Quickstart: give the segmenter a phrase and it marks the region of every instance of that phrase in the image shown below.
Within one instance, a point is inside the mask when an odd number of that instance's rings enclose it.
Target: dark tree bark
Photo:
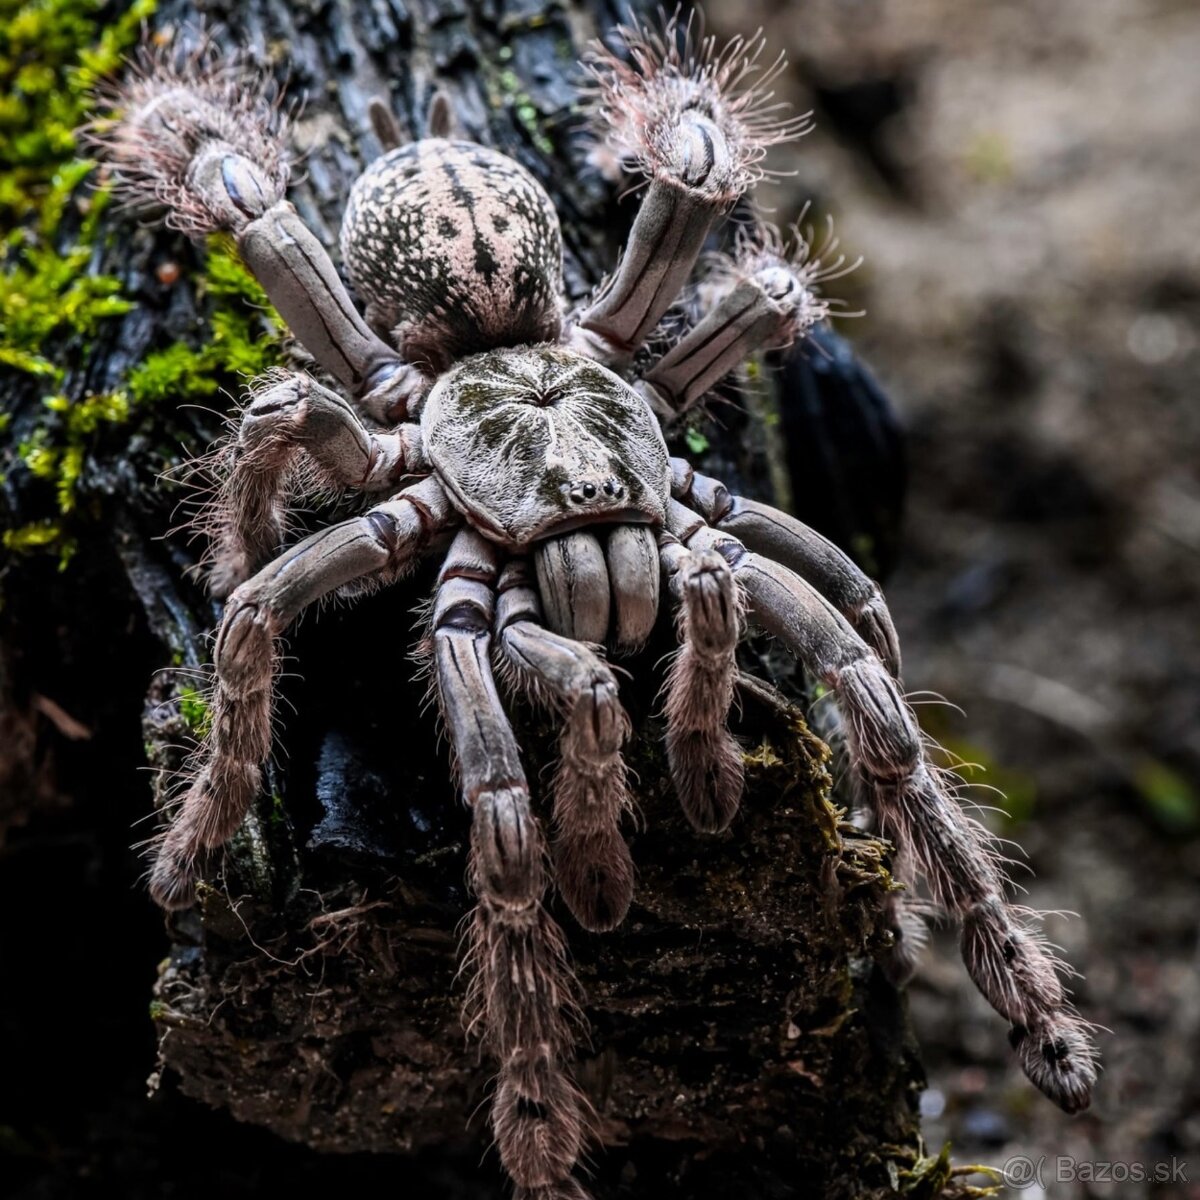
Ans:
[[[748,750],[748,788],[741,815],[727,834],[701,838],[684,821],[665,776],[655,698],[673,633],[665,620],[647,651],[626,664],[640,823],[630,834],[640,879],[631,916],[613,935],[585,935],[561,912],[586,998],[592,1045],[582,1048],[578,1075],[601,1115],[602,1144],[594,1149],[597,1195],[759,1196],[892,1194],[916,1147],[915,1095],[921,1081],[900,999],[871,959],[886,943],[887,846],[841,821],[830,795],[829,753],[785,698],[801,696],[790,662],[758,642],[747,647],[744,667],[782,689],[745,687],[737,731]],[[161,1073],[190,1096],[321,1151],[399,1153],[436,1148],[443,1193],[466,1187],[484,1144],[489,1067],[463,1039],[455,932],[470,903],[464,886],[466,819],[410,658],[415,607],[432,582],[429,570],[410,583],[304,623],[293,635],[271,784],[194,911],[167,923],[172,948],[154,990]],[[387,94],[410,129],[420,129],[435,82],[450,92],[465,129],[523,162],[553,195],[564,223],[569,291],[580,298],[613,262],[633,212],[589,164],[577,109],[581,44],[620,16],[605,0],[575,0],[563,5],[353,0],[313,7],[250,0],[203,10],[224,22],[220,44],[250,42],[289,75],[288,94],[308,97],[297,131],[309,154],[292,198],[324,243],[335,246],[341,205],[354,175],[375,151],[366,102]],[[179,453],[199,451],[219,426],[212,413],[163,410],[90,449],[75,559],[61,575],[30,559],[8,565],[2,630],[9,723],[16,730],[34,692],[80,693],[72,673],[106,681],[109,721],[126,720],[149,663],[202,668],[216,612],[188,570],[195,554],[182,534],[163,539],[178,493],[155,486],[155,471]],[[115,237],[104,265],[121,276],[138,307],[107,327],[63,384],[68,396],[114,388],[150,349],[191,332],[204,305],[190,282],[198,254],[177,239],[108,218]],[[739,404],[705,428],[704,469],[754,496],[772,494],[763,426]],[[160,805],[195,731],[179,698],[188,678],[167,670],[153,677],[143,727]],[[553,729],[520,707],[514,713],[535,789],[553,758]],[[13,444],[37,417],[38,389],[17,383],[7,392]],[[38,489],[16,476],[4,492],[12,527],[29,520]],[[187,4],[165,4],[154,22],[161,29],[196,16]],[[148,810],[143,781],[111,780]],[[166,285],[160,266],[169,259],[184,266],[183,279]],[[17,762],[23,734],[9,745],[9,778],[22,778]],[[32,804],[35,787],[13,785],[9,800]]]

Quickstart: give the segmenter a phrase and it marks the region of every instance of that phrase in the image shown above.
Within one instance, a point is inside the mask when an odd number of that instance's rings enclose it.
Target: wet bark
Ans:
[[[701,838],[683,820],[665,777],[656,695],[673,632],[665,619],[647,651],[627,663],[639,820],[629,832],[640,876],[633,911],[618,932],[586,935],[560,911],[586,997],[592,1044],[580,1049],[579,1076],[601,1116],[601,1144],[593,1150],[598,1195],[760,1196],[889,1194],[915,1140],[914,1098],[920,1078],[900,998],[884,981],[872,958],[889,940],[879,909],[888,884],[886,847],[840,820],[831,795],[829,754],[782,695],[801,696],[790,662],[758,642],[747,647],[744,667],[783,691],[745,689],[737,729],[748,752],[748,787],[742,813],[727,834]],[[166,924],[171,946],[153,993],[162,1080],[295,1142],[331,1152],[433,1152],[443,1194],[499,1194],[499,1166],[481,1159],[489,1072],[460,1027],[456,928],[471,904],[463,883],[467,822],[411,660],[415,607],[428,592],[433,567],[403,586],[304,622],[291,637],[270,786],[191,912]],[[297,133],[309,156],[292,198],[323,242],[335,246],[340,206],[354,175],[375,151],[366,102],[387,94],[409,129],[420,130],[435,83],[449,91],[466,131],[516,157],[547,187],[562,214],[571,296],[581,297],[613,262],[633,211],[590,164],[577,110],[580,46],[619,17],[604,0],[564,4],[350,1],[313,7],[251,0],[205,14],[225,21],[219,42],[249,41],[289,74],[289,93],[308,97]],[[88,511],[75,560],[62,574],[35,563],[11,564],[5,577],[4,646],[18,681],[9,712],[24,712],[47,676],[63,679],[59,694],[80,694],[84,678],[107,680],[107,721],[128,723],[148,665],[172,665],[155,675],[144,710],[144,741],[160,806],[195,737],[180,695],[205,664],[216,611],[189,570],[197,548],[171,529],[177,494],[156,484],[155,471],[216,435],[219,413],[172,410],[96,450],[87,466]],[[111,220],[117,236],[105,259],[140,303],[82,355],[65,388],[76,396],[114,386],[148,350],[193,328],[199,304],[188,279],[197,253],[173,237]],[[772,494],[763,426],[740,404],[707,428],[703,468],[755,496]],[[514,713],[534,789],[549,777],[555,731],[517,701]],[[10,394],[13,439],[36,417],[37,391],[16,385]],[[17,480],[6,487],[7,520],[19,526],[33,495]],[[166,4],[154,22],[163,29],[195,15],[186,4]],[[169,259],[183,265],[183,280],[166,286],[157,267]],[[144,777],[119,784],[149,811]]]

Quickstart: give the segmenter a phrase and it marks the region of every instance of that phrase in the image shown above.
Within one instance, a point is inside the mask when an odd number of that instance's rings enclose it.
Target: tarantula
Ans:
[[[286,323],[338,390],[301,371],[278,371],[252,383],[216,505],[213,590],[227,600],[215,646],[214,718],[198,772],[158,846],[149,888],[166,909],[192,905],[199,863],[234,834],[256,794],[269,749],[277,638],[314,601],[392,583],[433,552],[443,555],[425,645],[472,826],[468,877],[477,901],[470,930],[470,1015],[498,1064],[491,1119],[501,1159],[523,1197],[583,1196],[572,1174],[584,1139],[586,1104],[571,1078],[573,986],[561,931],[542,902],[551,877],[577,921],[591,931],[618,926],[630,905],[635,872],[620,824],[632,801],[621,749],[631,730],[606,653],[633,652],[649,637],[667,593],[677,607],[679,647],[666,680],[666,751],[673,783],[690,822],[702,832],[728,827],[743,791],[743,757],[726,724],[735,684],[735,651],[747,620],[780,639],[834,695],[843,714],[851,769],[911,878],[923,875],[934,903],[961,918],[963,957],[978,987],[1013,1027],[1012,1042],[1030,1079],[1069,1113],[1087,1107],[1096,1067],[1088,1027],[1070,1005],[1056,962],[1024,912],[1006,900],[1007,881],[986,833],[960,808],[951,783],[932,763],[900,685],[897,637],[879,589],[834,545],[782,511],[737,496],[668,452],[661,425],[689,409],[752,352],[793,343],[827,316],[822,266],[803,243],[789,254],[773,232],[744,237],[707,286],[712,306],[657,359],[642,350],[690,277],[711,229],[761,176],[765,147],[806,132],[805,118],[781,120],[764,87],[783,64],[759,71],[760,35],[721,48],[670,21],[662,33],[623,28],[621,53],[592,49],[593,113],[620,161],[647,180],[627,246],[612,277],[565,321],[560,226],[550,197],[524,168],[495,150],[456,137],[447,101],[434,99],[426,138],[403,145],[395,119],[378,104],[372,118],[385,150],[352,185],[341,231],[341,258],[366,311],[360,315],[325,250],[285,198],[289,175],[286,125],[269,81],[241,64],[152,56],[116,96],[120,115],[101,137],[126,196],[189,234],[229,233]],[[502,704],[496,678],[558,711],[562,729],[549,854],[533,813],[519,746]],[[285,476],[301,458],[330,483],[380,498],[366,511],[284,547]]]

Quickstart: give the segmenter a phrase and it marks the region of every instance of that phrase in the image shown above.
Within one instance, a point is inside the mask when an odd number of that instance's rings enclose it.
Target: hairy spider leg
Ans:
[[[710,389],[757,350],[788,346],[825,312],[823,302],[816,299],[808,281],[781,258],[768,257],[760,265],[752,265],[744,277],[731,279],[716,305],[643,374],[643,388],[652,405],[661,412],[679,415],[695,405]]]
[[[222,599],[281,548],[286,534],[288,480],[297,458],[310,468],[320,484],[372,493],[394,491],[402,476],[428,471],[421,454],[420,426],[405,423],[389,433],[370,430],[349,402],[302,372],[274,371],[251,382],[235,440],[220,447],[210,465],[218,479],[216,494],[205,523],[212,540],[209,586],[213,594]]]
[[[622,748],[630,733],[630,722],[620,702],[616,677],[606,662],[590,647],[546,629],[527,559],[512,559],[501,574],[495,624],[499,666],[513,688],[556,712],[562,721],[558,763],[553,786],[554,837],[552,847],[555,880],[563,898],[581,925],[592,931],[606,931],[620,924],[629,909],[634,883],[633,861],[619,825],[623,815],[632,808]]]
[[[563,934],[542,904],[546,886],[545,855],[514,733],[502,706],[492,673],[491,650],[500,550],[477,533],[466,528],[455,537],[439,577],[427,648],[464,798],[473,814],[468,878],[478,901],[471,920],[466,968],[469,973],[467,1028],[477,1030],[500,1068],[490,1115],[501,1162],[520,1189],[575,1188],[569,1177],[583,1145],[587,1105],[568,1072],[573,1052],[572,1026],[578,1021],[577,987],[568,965]],[[570,1195],[571,1190],[536,1195]]]
[[[901,662],[898,636],[880,588],[840,548],[804,523],[772,506],[730,493],[722,482],[694,471],[686,459],[672,458],[672,497],[700,513],[708,523],[735,536],[753,551],[783,565],[815,587],[847,619],[856,632],[877,653],[892,675],[899,677]]]
[[[160,841],[150,875],[150,890],[157,903],[170,910],[194,904],[198,858],[228,841],[240,825],[261,784],[261,765],[270,754],[272,695],[277,665],[276,640],[303,609],[344,584],[367,577],[387,583],[412,568],[435,535],[458,521],[437,481],[426,479],[359,517],[314,533],[286,551],[231,594],[218,633],[214,657],[216,680],[211,730],[201,750],[201,765],[176,815]]]
[[[668,532],[660,536],[661,562],[672,593],[679,605],[677,623],[680,646],[672,662],[665,686],[666,744],[671,778],[685,813],[695,828],[713,833],[725,829],[736,814],[744,788],[744,765],[741,750],[726,726],[737,676],[736,649],[742,630],[742,596],[728,563],[712,550],[692,551]]]
[[[425,385],[422,376],[371,330],[354,305],[327,252],[284,197],[289,177],[288,127],[271,98],[274,84],[263,70],[215,65],[202,54],[180,67],[164,54],[150,57],[115,100],[126,113],[111,129],[94,135],[118,168],[118,189],[138,206],[166,206],[166,223],[199,238],[220,232],[232,235],[243,258],[290,329],[324,369],[330,372],[370,417],[386,423],[404,418],[409,400]]]
[[[670,531],[690,548],[714,550],[725,558],[748,599],[753,620],[765,631],[780,638],[810,671],[831,689],[845,718],[849,755],[857,780],[871,798],[886,833],[927,882],[935,904],[961,919],[963,961],[982,994],[1012,1025],[1011,1039],[1029,1079],[1068,1113],[1086,1109],[1096,1077],[1096,1055],[1087,1023],[1074,1011],[1058,973],[1061,966],[1021,910],[1007,902],[1005,874],[988,832],[968,817],[925,754],[922,737],[913,712],[880,659],[819,591],[782,565],[749,550],[732,534],[709,527],[700,516],[673,500],[667,522]]]
[[[762,72],[755,85],[751,82],[762,39],[736,39],[718,53],[712,38],[694,39],[691,25],[681,27],[673,17],[660,35],[641,28],[620,29],[631,62],[598,46],[588,62],[596,83],[595,112],[600,129],[625,166],[649,179],[617,270],[579,315],[572,339],[574,347],[616,367],[626,366],[687,282],[712,227],[763,174],[758,165],[767,145],[800,137],[809,127],[807,118],[776,120],[765,89],[781,64]]]

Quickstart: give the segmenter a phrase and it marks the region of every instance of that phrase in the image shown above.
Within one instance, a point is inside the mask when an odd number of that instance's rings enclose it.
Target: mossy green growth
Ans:
[[[8,245],[20,244],[31,217],[43,235],[50,234],[90,164],[79,161],[77,132],[86,117],[94,87],[118,69],[127,50],[137,42],[141,25],[153,14],[157,0],[136,0],[127,6],[105,0],[0,0],[0,160],[7,165],[0,175],[0,227],[12,230],[7,239]]]
[[[64,369],[47,350],[67,330],[90,336],[104,319],[128,311],[131,303],[121,297],[119,280],[89,271],[98,221],[109,199],[104,188],[81,200],[79,190],[96,165],[78,154],[78,130],[85,120],[93,88],[120,65],[123,53],[136,42],[141,23],[153,13],[156,0],[137,0],[121,14],[103,0],[0,0],[0,163],[0,227],[7,230],[0,253],[0,364],[31,374],[61,380]],[[72,245],[62,250],[57,234],[72,200],[83,218]]]
[[[137,40],[141,24],[153,13],[155,0],[136,0],[128,7],[97,0],[0,0],[0,193],[0,226],[7,231],[0,243],[0,369],[38,378],[55,387],[66,379],[68,346],[77,353],[107,320],[131,309],[117,278],[95,272],[99,221],[110,199],[107,189],[85,190],[96,165],[79,154],[78,129],[84,123],[95,85],[118,68],[124,54]],[[7,456],[23,463],[35,477],[54,481],[58,514],[3,533],[3,548],[15,554],[55,548],[65,566],[75,546],[61,518],[73,511],[89,437],[101,426],[127,420],[129,408],[123,392],[87,397],[74,403],[58,391],[44,399],[48,419]],[[70,232],[63,230],[70,212]]]
[[[1001,1171],[989,1166],[978,1164],[955,1166],[951,1159],[951,1146],[947,1141],[937,1156],[926,1154],[922,1145],[915,1154],[906,1148],[899,1151],[896,1159],[889,1161],[888,1166],[894,1193],[912,1200],[964,1200],[969,1197],[981,1200],[998,1195],[1003,1187],[1003,1176]],[[965,1181],[970,1177],[984,1177],[989,1182],[973,1185]]]
[[[197,689],[185,686],[179,689],[179,703],[180,713],[193,735],[202,740],[209,732],[212,722],[212,713],[206,698]]]
[[[198,348],[179,341],[151,354],[131,372],[128,381],[129,392],[137,403],[193,399],[213,395],[231,375],[257,376],[280,362],[280,344],[285,326],[269,302],[264,291],[239,258],[230,240],[219,235],[209,240],[204,269],[196,284],[201,298],[210,297],[215,300],[208,337]]]
[[[59,570],[65,570],[79,547],[77,540],[66,532],[63,522],[58,520],[45,519],[4,530],[0,536],[0,545],[11,554],[26,554],[49,551],[58,553]]]
[[[4,448],[3,471],[17,465],[53,485],[53,510],[43,519],[5,533],[2,545],[12,553],[57,550],[65,564],[75,543],[69,529],[79,515],[87,459],[100,449],[105,430],[131,425],[148,406],[210,397],[239,377],[260,373],[278,362],[282,324],[228,240],[212,239],[196,286],[209,322],[195,346],[180,341],[150,354],[112,392],[80,395],[72,385],[72,371],[106,321],[128,312],[134,306],[117,277],[96,270],[104,246],[99,223],[112,197],[106,184],[95,188],[97,164],[80,154],[78,131],[87,119],[97,84],[118,71],[158,0],[0,0],[0,209],[0,224],[8,231],[0,242],[0,384],[8,372],[15,387],[22,376],[43,383],[45,417],[31,433],[23,421],[20,444]],[[7,413],[0,424],[0,435],[11,424]]]

